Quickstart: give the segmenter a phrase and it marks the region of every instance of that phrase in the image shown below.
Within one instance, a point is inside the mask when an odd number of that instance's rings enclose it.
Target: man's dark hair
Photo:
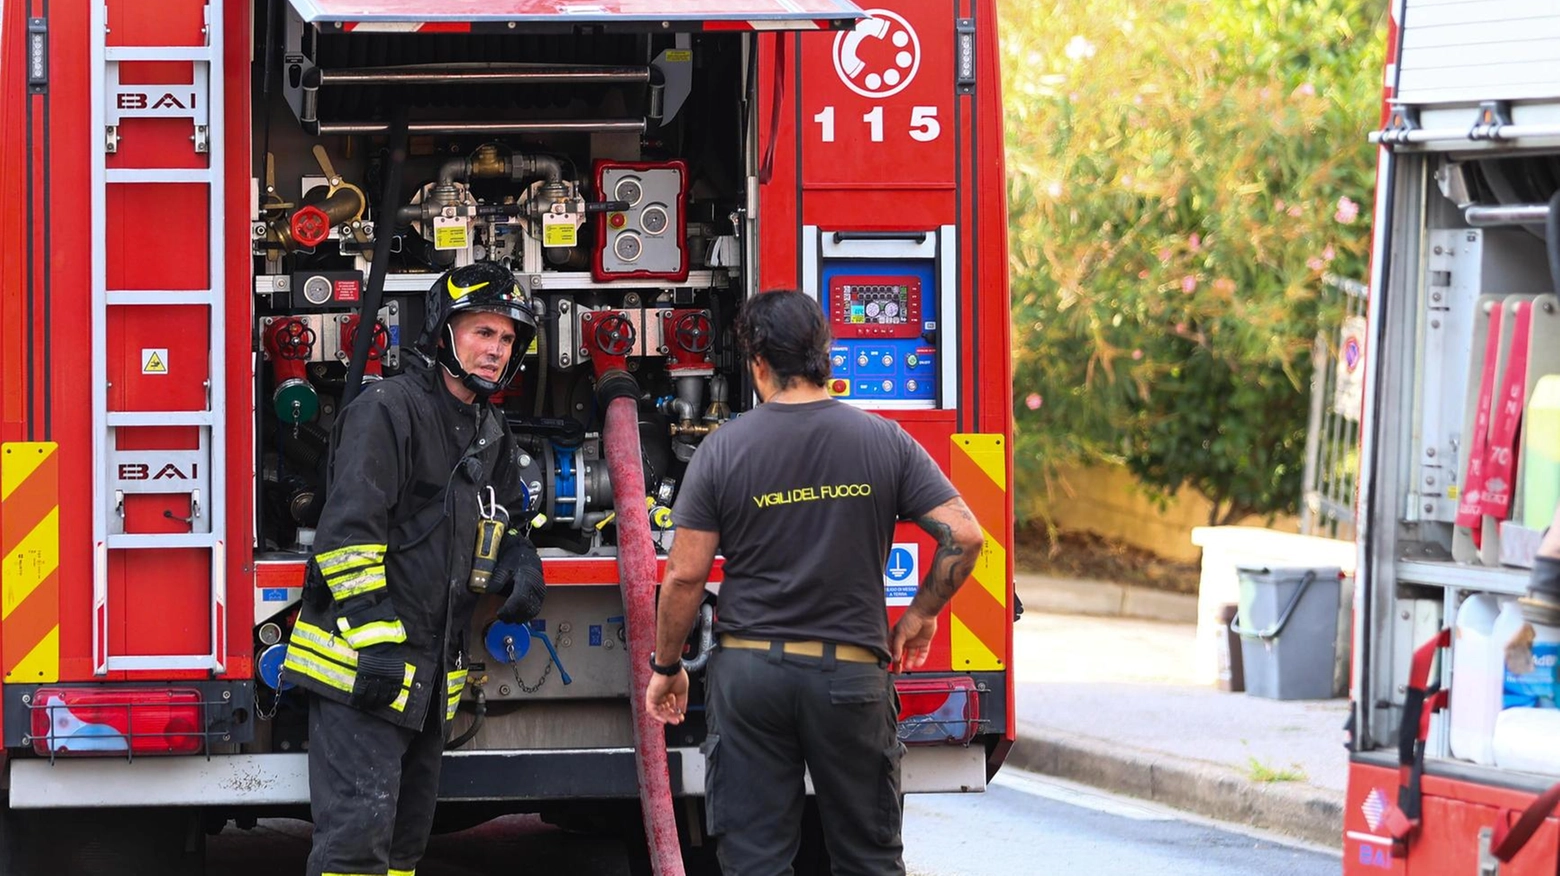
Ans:
[[[829,373],[829,351],[832,340],[830,329],[817,302],[803,293],[791,289],[758,294],[743,305],[736,324],[737,340],[742,354],[749,358],[762,357],[773,371],[782,389],[788,386],[798,378],[823,387]]]

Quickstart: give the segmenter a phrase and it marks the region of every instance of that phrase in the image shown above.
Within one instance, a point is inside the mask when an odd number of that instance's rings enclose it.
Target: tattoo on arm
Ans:
[[[979,548],[969,552],[960,544],[947,518],[951,516],[978,527],[978,522],[961,500],[954,499],[916,520],[917,524],[937,541],[937,547],[930,566],[912,603],[917,610],[929,615],[937,614],[970,575],[980,554]]]

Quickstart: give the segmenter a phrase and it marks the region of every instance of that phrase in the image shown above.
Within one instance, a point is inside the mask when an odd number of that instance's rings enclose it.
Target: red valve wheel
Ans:
[[[386,328],[382,322],[375,321],[368,353],[368,359],[372,361],[380,360],[388,347],[388,336]],[[349,352],[356,347],[356,335],[359,322],[354,318],[346,327],[343,333],[342,342]]]
[[[324,211],[315,206],[309,205],[299,209],[291,216],[290,223],[291,234],[295,241],[303,246],[314,247],[327,239],[330,228],[330,222]]]
[[[676,322],[674,328],[674,339],[681,348],[691,353],[702,354],[708,351],[712,345],[713,335],[710,322],[707,316],[702,313],[688,313],[680,317]]]
[[[601,318],[594,330],[594,339],[598,348],[604,353],[610,356],[625,356],[630,352],[637,336],[632,323],[621,314],[611,314]]]
[[[278,358],[293,360],[308,360],[316,338],[315,332],[301,320],[291,319],[282,322],[274,332],[274,341]]]

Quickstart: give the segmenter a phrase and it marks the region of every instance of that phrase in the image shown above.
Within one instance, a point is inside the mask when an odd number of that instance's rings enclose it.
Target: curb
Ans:
[[[1118,617],[1186,623],[1196,623],[1198,619],[1198,595],[1182,594],[1108,581],[1049,577],[1034,573],[1018,572],[1015,576],[1015,587],[1026,609],[1047,613]]]
[[[1256,783],[1227,766],[1140,750],[1021,723],[1018,736],[1005,762],[1008,766],[1082,783],[1117,793],[1141,798],[1216,820],[1239,823],[1295,837],[1317,845],[1341,849],[1343,794],[1300,783]]]

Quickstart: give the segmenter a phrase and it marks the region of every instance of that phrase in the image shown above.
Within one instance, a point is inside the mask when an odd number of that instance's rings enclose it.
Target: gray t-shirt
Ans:
[[[705,439],[690,463],[672,515],[678,527],[719,533],[725,571],[718,604],[717,631],[753,638],[826,641],[864,646],[887,655],[887,627],[883,576],[896,522],[920,517],[958,494],[927,452],[896,423],[831,399],[801,404],[764,404],[730,422]]]

